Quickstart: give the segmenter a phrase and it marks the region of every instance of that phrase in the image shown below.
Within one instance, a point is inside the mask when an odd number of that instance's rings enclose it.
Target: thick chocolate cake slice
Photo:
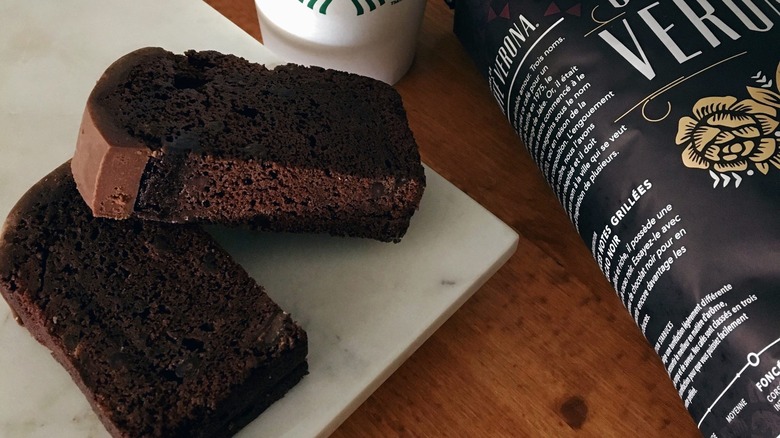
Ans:
[[[87,101],[72,169],[81,194],[97,216],[115,218],[135,217],[168,222],[203,222],[245,226],[276,231],[317,232],[397,241],[404,235],[421,198],[425,184],[424,170],[399,94],[390,86],[377,80],[338,71],[292,65],[279,66],[272,70],[237,57],[210,51],[177,55],[158,48],[142,48],[120,58],[105,71]]]
[[[51,349],[54,357],[64,366],[87,397],[109,432],[115,437],[229,437],[283,395],[307,373],[307,338],[305,332],[265,294],[264,290],[205,233],[195,225],[173,225],[132,219],[121,221],[93,217],[78,193],[67,162],[30,189],[11,211],[0,236],[0,290],[17,317],[39,342]]]

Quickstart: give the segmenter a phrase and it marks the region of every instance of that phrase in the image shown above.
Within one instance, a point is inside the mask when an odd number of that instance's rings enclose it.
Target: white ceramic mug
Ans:
[[[271,50],[287,61],[305,65],[316,65],[365,75],[393,84],[403,76],[412,64],[426,0],[255,0],[264,44]]]

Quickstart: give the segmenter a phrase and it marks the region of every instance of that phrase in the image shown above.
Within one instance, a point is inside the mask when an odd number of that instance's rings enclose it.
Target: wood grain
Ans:
[[[601,273],[519,139],[504,118],[478,72],[452,33],[453,14],[441,0],[430,0],[427,7],[415,62],[409,74],[397,85],[407,109],[411,126],[420,146],[423,161],[515,229],[521,235],[517,253],[332,435],[338,437],[395,436],[424,437],[488,436],[493,437],[700,437],[657,357]],[[213,7],[257,39],[261,37],[252,0],[206,0]]]

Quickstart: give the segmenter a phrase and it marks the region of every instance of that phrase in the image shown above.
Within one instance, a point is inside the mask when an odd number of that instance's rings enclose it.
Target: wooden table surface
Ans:
[[[396,86],[403,98],[424,162],[512,227],[521,236],[516,254],[334,433],[332,437],[398,436],[461,437],[564,437],[571,436],[616,437],[700,437],[659,360],[603,276],[514,131],[505,120],[481,76],[452,33],[453,13],[441,0],[429,0],[413,68]],[[252,0],[205,0],[254,37],[262,39]]]

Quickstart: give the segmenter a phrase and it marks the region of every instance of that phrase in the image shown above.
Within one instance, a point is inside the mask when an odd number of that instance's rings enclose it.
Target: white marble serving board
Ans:
[[[238,434],[242,437],[302,437],[327,435],[355,409],[491,275],[511,256],[517,246],[517,234],[433,171],[427,169],[428,187],[408,233],[400,245],[324,236],[257,233],[212,229],[215,236],[269,292],[270,296],[302,323],[310,336],[310,374],[287,395]],[[240,55],[254,61],[276,65],[277,59],[261,45],[200,0],[2,0],[0,10],[0,218],[4,218],[21,195],[39,179],[71,156],[85,99],[104,68],[117,57],[141,46],[160,46],[179,52],[189,49],[212,49]],[[14,323],[8,307],[0,299],[0,437],[29,438],[103,437],[108,435],[69,376],[25,330]]]

